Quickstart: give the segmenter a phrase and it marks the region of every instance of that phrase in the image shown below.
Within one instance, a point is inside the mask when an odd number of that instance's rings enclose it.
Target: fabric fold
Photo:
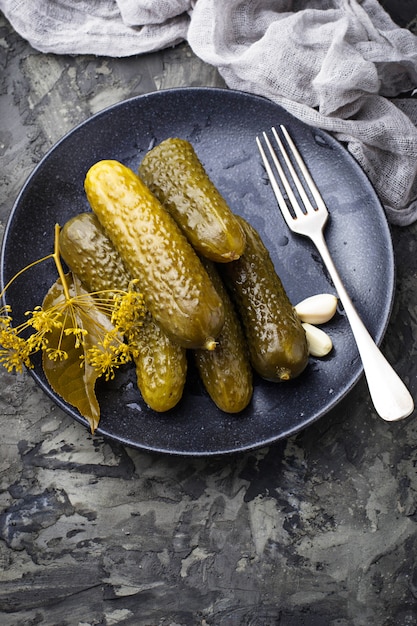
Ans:
[[[181,9],[191,6],[191,0],[176,0],[174,11],[171,0],[157,0],[159,2],[124,0],[61,0],[57,3],[53,0],[0,0],[0,8],[18,33],[36,49],[44,53],[63,54],[91,54],[99,56],[124,57],[156,51],[178,44],[186,39],[189,22],[189,15]],[[151,5],[155,5],[155,11],[148,10]]]
[[[417,219],[417,118],[413,111],[407,115],[391,100],[383,95],[398,96],[417,87],[417,37],[407,30],[398,28],[375,0],[333,0],[297,2],[297,11],[291,11],[292,2],[273,3],[260,0],[239,3],[239,12],[228,7],[228,22],[221,19],[221,0],[199,0],[195,7],[188,32],[188,41],[196,55],[217,68],[229,87],[258,94],[272,100],[306,123],[330,132],[346,145],[351,154],[356,158],[374,185],[392,223],[406,225]]]

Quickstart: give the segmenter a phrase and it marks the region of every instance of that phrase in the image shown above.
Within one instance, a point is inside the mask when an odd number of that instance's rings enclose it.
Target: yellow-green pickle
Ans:
[[[224,285],[214,265],[208,260],[204,264],[223,302],[225,313],[225,321],[221,332],[218,338],[218,345],[214,351],[198,350],[194,352],[195,360],[200,376],[208,393],[216,405],[222,410],[228,413],[236,413],[242,411],[249,403],[253,394],[252,371],[245,338],[236,312]]]
[[[146,154],[139,168],[140,176],[180,226],[195,249],[203,256],[217,262],[227,262],[239,258],[245,248],[245,234],[239,222],[220,193],[209,178],[193,147],[188,141],[178,138],[169,138],[160,143]]]
[[[93,213],[82,213],[69,220],[62,229],[60,235],[60,249],[62,257],[73,273],[77,275],[81,282],[89,292],[108,290],[128,290],[131,278],[120,256]],[[186,351],[168,337],[156,323],[148,312],[144,318],[142,327],[136,336],[137,352],[134,357],[138,387],[146,404],[156,411],[160,412],[167,411],[175,406],[181,398],[186,380],[187,366]]]
[[[147,307],[157,322],[171,338],[184,347],[214,349],[215,339],[221,330],[224,320],[223,305],[208,276],[198,256],[173,219],[139,177],[129,168],[114,160],[104,160],[93,165],[87,173],[85,181],[85,190],[92,209],[122,258],[132,277],[137,278]]]
[[[138,355],[135,359],[137,382],[145,402],[154,410],[158,412],[168,411],[178,403],[182,396],[186,377],[187,365],[186,350],[172,341],[153,319],[150,313],[147,313],[141,331],[137,337],[136,343],[138,350]]]
[[[127,290],[131,278],[120,256],[94,214],[85,212],[75,216],[65,223],[60,232],[59,246],[62,257],[71,271],[76,274],[88,291],[110,291],[114,289],[120,289]]]
[[[306,367],[308,360],[308,350],[305,332],[286,293],[267,250],[256,230],[244,218],[239,218],[246,234],[246,250],[239,260],[221,266],[222,274],[238,308],[243,324],[253,367],[263,378],[273,381],[285,381],[298,376]]]

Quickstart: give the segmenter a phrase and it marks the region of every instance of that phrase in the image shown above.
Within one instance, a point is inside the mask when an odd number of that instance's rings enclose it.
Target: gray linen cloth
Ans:
[[[60,54],[91,54],[120,57],[146,53],[187,41],[197,56],[216,67],[229,87],[264,96],[271,99],[308,124],[327,130],[344,143],[370,178],[385,208],[388,219],[394,224],[407,225],[417,220],[417,99],[398,96],[417,88],[417,36],[395,25],[376,0],[59,0],[0,0],[0,8],[19,34],[42,52]]]

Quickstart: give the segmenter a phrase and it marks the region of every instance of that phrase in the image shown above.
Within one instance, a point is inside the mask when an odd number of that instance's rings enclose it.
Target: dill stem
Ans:
[[[40,263],[52,258],[54,258],[54,254],[50,254],[46,256],[31,263],[20,270],[12,277],[0,293],[0,300],[4,295],[13,282],[26,271]]]
[[[64,291],[65,299],[69,302],[71,298],[66,280],[64,271],[61,263],[59,245],[59,240],[60,228],[59,224],[55,224],[54,250],[54,253],[51,255],[54,260],[62,285]]]

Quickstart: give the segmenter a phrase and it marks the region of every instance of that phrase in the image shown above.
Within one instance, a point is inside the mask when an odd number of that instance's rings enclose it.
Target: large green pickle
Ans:
[[[114,160],[104,160],[93,165],[86,175],[85,188],[91,207],[122,258],[132,277],[137,278],[147,307],[155,319],[170,337],[184,347],[193,348],[204,347],[210,349],[215,348],[215,339],[222,327],[224,319],[222,303],[196,253],[173,219],[137,175],[129,168]]]
[[[246,234],[246,251],[239,260],[221,266],[223,276],[238,308],[243,324],[249,348],[252,365],[262,378],[273,381],[286,381],[299,375],[308,363],[308,352],[306,335],[280,280],[269,254],[258,233],[248,222],[240,218]]]
[[[139,167],[140,176],[180,226],[195,249],[203,256],[218,262],[226,262],[239,258],[245,248],[245,236],[240,224],[226,202],[208,176],[193,147],[187,140],[176,138],[168,138],[147,153]]]
[[[119,254],[106,234],[93,213],[83,213],[74,217],[65,224],[60,233],[60,250],[62,257],[70,269],[80,280],[89,292],[120,290],[127,291],[131,278]],[[138,386],[144,400],[152,409],[159,412],[167,411],[175,406],[181,398],[186,380],[187,362],[185,349],[173,342],[155,322],[148,312],[136,339],[138,351],[134,358],[135,362]]]
[[[220,409],[228,413],[236,413],[242,411],[249,403],[253,394],[252,375],[252,370],[245,338],[239,319],[225,287],[213,263],[206,260],[204,264],[218,293],[222,297],[225,313],[225,320],[222,330],[217,339],[218,345],[214,351],[200,350],[194,351],[196,365],[204,385],[211,398]]]

